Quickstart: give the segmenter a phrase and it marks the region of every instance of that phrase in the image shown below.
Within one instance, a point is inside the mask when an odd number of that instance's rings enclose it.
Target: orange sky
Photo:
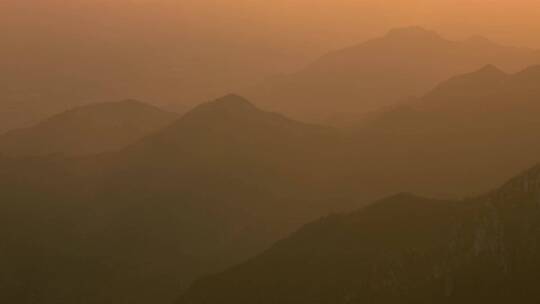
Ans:
[[[279,30],[283,36],[303,35],[304,39],[332,43],[354,42],[385,31],[389,28],[404,25],[422,25],[442,32],[447,35],[462,36],[481,34],[506,43],[540,47],[540,41],[537,34],[540,29],[540,1],[534,0],[360,0],[276,0],[272,1],[258,0],[198,0],[184,5],[185,12],[197,12],[185,18],[202,21],[207,21],[208,16],[217,21],[215,25],[219,26],[251,24],[250,30],[267,31],[262,34],[274,34]]]
[[[34,26],[46,26],[40,30],[75,31],[142,30],[162,35],[191,31],[192,35],[213,35],[237,33],[242,37],[259,38],[269,40],[286,40],[293,45],[295,40],[316,45],[350,43],[385,31],[389,28],[404,25],[423,25],[447,34],[459,36],[475,34],[483,34],[508,43],[540,47],[540,39],[537,34],[540,29],[540,1],[534,0],[328,0],[118,0],[2,0],[0,4],[0,22],[4,25],[9,25],[17,31],[23,31]]]
[[[123,79],[128,83],[138,82],[148,84],[148,78],[169,86],[175,85],[186,94],[186,99],[199,98],[201,89],[219,93],[222,86],[221,77],[233,82],[252,77],[290,71],[327,51],[363,41],[382,34],[393,27],[419,25],[435,30],[450,38],[464,38],[479,33],[502,43],[540,48],[540,1],[535,0],[267,0],[0,0],[0,27],[4,46],[0,50],[0,64],[24,76],[57,71],[70,74],[79,73],[90,78],[97,73],[110,78],[111,82]],[[172,71],[177,74],[183,74],[184,78],[163,76]],[[162,91],[159,87],[144,89]],[[214,75],[216,79],[209,79],[207,75]],[[131,91],[129,84],[124,92]]]

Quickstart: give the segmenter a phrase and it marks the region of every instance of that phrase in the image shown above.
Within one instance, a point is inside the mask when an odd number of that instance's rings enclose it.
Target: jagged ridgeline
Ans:
[[[445,201],[428,199],[408,194],[402,194],[380,201],[355,213],[327,217],[307,225],[290,237],[279,242],[262,254],[225,272],[198,281],[177,303],[184,304],[235,303],[293,303],[297,304],[320,303],[336,304],[357,303],[539,303],[540,295],[537,285],[540,278],[540,165],[509,181],[498,189],[480,197],[463,201]]]

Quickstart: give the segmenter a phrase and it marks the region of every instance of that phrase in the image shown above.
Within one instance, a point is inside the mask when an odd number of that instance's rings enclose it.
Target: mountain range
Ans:
[[[508,262],[515,273],[500,273],[500,259],[515,258],[491,248],[509,248],[508,242],[536,244],[535,238],[524,238],[522,231],[534,231],[534,199],[523,191],[523,176],[534,185],[536,168],[498,191],[502,195],[480,195],[539,160],[540,71],[537,66],[519,69],[534,58],[534,51],[500,47],[482,39],[450,42],[431,32],[416,28],[397,30],[380,39],[325,57],[324,62],[308,69],[317,81],[308,81],[304,88],[321,88],[312,98],[321,102],[326,116],[328,108],[350,111],[344,100],[381,102],[371,93],[384,91],[389,104],[395,96],[419,95],[404,99],[399,105],[357,116],[347,127],[331,127],[303,122],[260,108],[241,96],[232,94],[200,105],[179,116],[136,101],[95,104],[67,111],[26,129],[12,131],[0,137],[0,237],[4,251],[0,251],[0,303],[171,303],[195,279],[257,256],[249,262],[193,285],[180,303],[288,303],[313,302],[314,296],[323,303],[356,303],[369,296],[391,304],[397,296],[414,303],[440,300],[441,292],[460,301],[468,295],[479,297],[463,277],[484,276],[499,280],[514,280],[521,270],[525,278],[534,275],[516,261]],[[394,196],[349,215],[333,215],[305,227],[260,256],[260,252],[305,224],[327,214],[353,211],[378,198],[405,191],[419,193]],[[346,72],[375,91],[359,90],[331,80],[351,79]],[[512,237],[493,244],[501,229]],[[492,61],[514,72],[508,73],[484,61]],[[516,256],[527,259],[526,250],[518,246]],[[282,103],[295,107],[289,96],[283,96]],[[534,292],[525,280],[523,295]],[[483,288],[494,288],[496,282],[486,281]],[[284,269],[284,276],[276,276],[275,269]],[[457,257],[459,261],[444,260],[448,255]],[[267,288],[275,290],[274,294],[260,293]],[[458,69],[468,73],[447,75]],[[518,194],[505,195],[515,188]],[[512,294],[516,289],[501,289]]]
[[[171,302],[195,279],[205,274],[213,273],[248,259],[305,224],[327,214],[354,210],[375,199],[406,190],[446,198],[433,200],[408,195],[394,197],[399,210],[373,207],[375,219],[383,218],[387,223],[403,220],[405,224],[394,226],[380,242],[401,250],[391,236],[400,231],[424,249],[431,250],[433,235],[427,230],[413,239],[416,232],[432,226],[450,239],[453,235],[443,223],[449,223],[446,214],[470,217],[453,197],[478,195],[538,161],[537,101],[540,78],[536,66],[510,75],[491,65],[474,72],[453,77],[422,97],[410,100],[407,105],[374,113],[347,130],[300,122],[277,113],[262,110],[241,96],[231,95],[198,106],[177,119],[164,123],[161,111],[133,102],[122,103],[118,111],[107,110],[106,121],[117,121],[117,117],[153,117],[149,115],[132,115],[127,109],[137,108],[156,115],[158,122],[163,125],[107,152],[76,157],[59,153],[18,157],[14,155],[0,156],[0,200],[4,204],[0,220],[0,236],[7,250],[0,251],[0,296],[2,301],[22,303],[129,303]],[[222,294],[220,284],[196,283],[186,295],[185,301],[200,301],[200,290],[216,288],[215,296]],[[61,119],[60,129],[72,138],[84,139],[87,133]],[[293,295],[283,290],[268,299],[308,301],[304,294]],[[334,290],[317,281],[323,301],[335,301]],[[33,128],[35,134],[53,134],[47,122]],[[333,251],[331,231],[321,246]],[[340,240],[356,246],[355,239],[336,240],[336,249],[342,249]],[[233,276],[229,281],[243,289],[244,281]],[[375,231],[379,231],[378,220],[367,219]],[[346,288],[346,297],[356,301],[357,295]],[[226,285],[232,298],[237,300],[236,289]],[[415,226],[404,220],[415,212]],[[312,293],[315,289],[299,286],[299,292]],[[245,292],[246,301],[256,302],[251,293]],[[66,112],[59,117],[79,117]],[[300,249],[299,258],[309,262]],[[288,277],[302,281],[291,273]],[[401,208],[401,200],[408,202]]]
[[[480,192],[538,160],[536,146],[528,145],[516,150],[511,144],[534,144],[538,137],[533,127],[537,80],[534,67],[513,75],[503,73],[491,66],[478,71],[450,79],[422,98],[413,101],[407,110],[392,109],[371,115],[349,131],[299,122],[276,113],[261,110],[239,95],[230,95],[199,106],[177,119],[124,147],[107,153],[67,158],[61,155],[40,155],[23,157],[0,157],[0,199],[3,203],[1,235],[8,250],[2,252],[4,276],[0,278],[0,288],[3,301],[23,303],[140,303],[173,301],[190,282],[204,274],[213,273],[255,255],[307,222],[326,214],[352,210],[374,199],[409,188],[420,193],[437,192],[457,196]],[[485,96],[485,100],[474,97],[469,103],[495,102],[513,111],[498,111],[493,124],[487,124],[476,133],[464,121],[490,114],[470,103],[471,111],[441,112],[437,108],[468,100],[457,91],[465,84],[471,94]],[[489,149],[476,151],[478,140],[490,143]],[[498,130],[493,128],[501,118],[511,122]],[[467,132],[467,137],[455,136],[454,132]],[[517,117],[531,117],[531,122]],[[143,107],[152,113],[156,109]],[[529,132],[514,138],[524,130]]]
[[[164,127],[178,118],[178,115],[161,110],[153,106],[134,100],[125,100],[118,102],[109,102],[86,105],[56,115],[28,128],[14,130],[0,136],[0,153],[10,156],[29,156],[58,154],[68,156],[80,156],[117,150],[130,144]]]
[[[538,88],[540,81],[540,67],[533,66],[509,75],[491,64],[473,72],[456,76],[440,84],[433,90],[422,97],[410,101],[405,105],[373,113],[361,121],[354,129],[355,136],[364,143],[361,147],[363,155],[371,155],[370,162],[378,165],[377,172],[394,172],[383,184],[398,182],[403,188],[397,190],[440,196],[448,196],[452,192],[467,195],[487,191],[495,185],[503,182],[505,176],[510,176],[537,162],[540,151],[537,135],[540,130],[540,123],[538,119],[540,112],[540,92]]]
[[[6,262],[0,282],[1,300],[22,303],[126,303],[171,302],[188,282],[205,273],[215,271],[259,252],[272,242],[307,221],[351,203],[329,190],[334,184],[327,184],[325,174],[333,172],[329,159],[335,158],[333,148],[337,137],[332,129],[293,121],[280,115],[260,110],[239,96],[230,95],[213,102],[199,106],[171,124],[120,150],[102,154],[68,158],[58,155],[19,158],[5,157],[0,158],[0,199],[3,203],[0,234],[8,250],[1,252],[1,260]]]
[[[439,83],[455,75],[468,72],[489,64],[494,64],[509,72],[515,72],[531,65],[540,63],[540,52],[535,50],[503,46],[482,37],[475,37],[462,41],[447,40],[435,32],[418,27],[392,29],[387,35],[326,54],[300,71],[270,80],[246,90],[243,94],[263,107],[283,113],[298,119],[343,125],[353,123],[364,113],[385,106],[398,104],[410,98],[424,95]]]
[[[194,284],[177,303],[185,304],[214,303],[334,303],[477,303],[481,302],[498,303],[537,303],[540,295],[536,286],[540,264],[538,243],[540,239],[540,167],[537,166],[513,179],[501,187],[484,195],[462,201],[449,201],[430,199],[408,194],[401,194],[380,201],[353,213],[329,216],[307,225],[289,237],[278,242],[268,250],[254,258],[219,274],[207,277]]]
[[[268,46],[254,45],[236,37],[239,31],[230,32],[231,39],[205,37],[202,41],[190,36],[149,38],[153,33],[144,27],[125,37],[126,33],[118,28],[98,27],[94,23],[78,24],[58,28],[59,32],[52,36],[49,28],[27,27],[25,22],[13,28],[26,29],[23,35],[11,35],[0,61],[5,69],[0,79],[4,90],[0,98],[0,133],[33,125],[49,116],[75,107],[106,100],[122,99],[126,94],[140,100],[150,100],[169,109],[184,109],[231,91],[239,91],[243,95],[263,108],[279,112],[300,120],[346,125],[356,122],[358,116],[382,106],[399,103],[412,96],[421,96],[449,77],[476,69],[487,64],[494,64],[511,73],[540,62],[540,52],[536,50],[504,46],[478,36],[461,41],[448,40],[434,32],[420,27],[396,28],[384,36],[327,53],[303,68],[296,68],[308,60],[299,54],[285,54]],[[79,41],[70,29],[86,27],[95,34],[86,47],[81,48],[69,41]],[[34,56],[32,49],[45,46],[40,40],[47,39],[60,39],[62,46],[49,45],[42,56]],[[50,20],[38,9],[55,1],[46,1],[25,8],[39,19]],[[5,15],[18,14],[21,7],[7,5]],[[165,7],[153,7],[164,11],[170,23],[178,20]],[[139,39],[148,39],[161,45],[141,44]],[[309,59],[324,52],[309,50]],[[101,10],[96,2],[89,16]],[[136,29],[144,24],[141,20],[132,24]],[[117,52],[105,47],[112,45],[122,50]],[[114,3],[116,13],[124,11]],[[58,6],[59,11],[74,9]],[[4,18],[8,24],[17,20]],[[124,17],[111,19],[113,24]]]

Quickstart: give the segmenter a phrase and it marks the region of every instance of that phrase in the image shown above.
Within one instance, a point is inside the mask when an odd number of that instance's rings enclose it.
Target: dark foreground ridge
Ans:
[[[459,202],[433,200],[404,194],[387,199],[352,214],[329,217],[310,224],[257,257],[223,273],[198,281],[177,303],[181,304],[242,303],[287,303],[294,304],[323,303],[334,304],[357,303],[506,303],[538,303],[540,296],[537,286],[540,268],[540,167],[535,167],[486,196]]]

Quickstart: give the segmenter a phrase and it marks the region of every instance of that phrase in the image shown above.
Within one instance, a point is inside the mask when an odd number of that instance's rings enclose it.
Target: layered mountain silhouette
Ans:
[[[299,72],[276,79],[247,90],[246,96],[270,109],[291,115],[296,118],[346,124],[364,112],[374,110],[383,106],[396,104],[412,96],[422,96],[437,84],[452,76],[477,69],[487,64],[494,64],[507,71],[514,72],[533,64],[540,63],[540,53],[532,50],[503,46],[481,37],[475,37],[462,41],[447,40],[436,33],[419,27],[393,29],[387,35],[347,48],[329,53]]]
[[[76,108],[56,115],[28,128],[15,130],[0,136],[0,153],[10,156],[31,156],[57,154],[68,156],[77,156],[93,154],[115,150],[125,147],[162,128],[178,118],[176,114],[163,111],[158,108],[133,100],[123,100],[125,101],[93,104]]]
[[[517,177],[495,191],[466,201],[444,201],[424,198],[409,194],[402,194],[385,199],[353,213],[327,217],[307,225],[289,237],[279,242],[259,256],[219,274],[210,276],[195,283],[176,303],[237,303],[334,303],[477,303],[481,302],[506,303],[517,301],[521,303],[536,303],[540,298],[540,293],[536,287],[540,265],[539,238],[540,168],[536,167]]]
[[[170,126],[130,147],[124,152],[146,160],[155,158],[158,162],[165,162],[169,166],[181,165],[192,166],[198,165],[209,166],[211,162],[216,165],[230,167],[232,173],[241,169],[257,170],[265,174],[276,171],[307,166],[309,157],[326,157],[325,153],[338,144],[339,134],[335,129],[295,121],[278,114],[261,110],[242,97],[235,95],[229,95],[214,101],[198,106]],[[309,151],[319,151],[315,156],[309,156]]]
[[[292,121],[280,115],[260,110],[241,97],[230,95],[216,101],[199,106],[165,128],[121,150],[101,155],[81,158],[39,157],[20,159],[4,158],[0,160],[3,169],[0,175],[0,199],[4,204],[1,232],[10,249],[1,253],[3,261],[11,261],[4,268],[5,277],[0,280],[2,299],[8,301],[51,303],[132,303],[171,302],[187,283],[204,273],[216,271],[254,254],[307,221],[350,203],[329,189],[337,185],[327,183],[327,174],[334,174],[335,147],[338,136],[333,129]],[[56,279],[50,281],[51,271]]]
[[[493,95],[501,99],[471,99],[470,103],[496,102],[516,105],[515,111],[499,111],[496,120],[530,114],[535,103],[535,67],[513,75],[506,75],[497,86],[487,85],[498,71],[489,67],[471,75],[458,76],[412,104],[408,109],[379,113],[352,130],[345,131],[295,121],[278,114],[261,110],[240,96],[230,95],[196,107],[180,118],[125,147],[109,153],[82,157],[40,156],[20,158],[0,157],[0,200],[4,203],[0,219],[0,237],[9,249],[0,253],[3,271],[0,277],[0,295],[5,302],[40,303],[131,303],[172,302],[186,285],[204,274],[213,273],[253,256],[306,223],[326,214],[351,210],[376,198],[407,189],[421,193],[450,193],[456,195],[479,191],[538,161],[535,145],[529,145],[539,137],[533,129],[514,139],[522,122],[529,126],[529,120],[509,118],[513,123],[500,130],[513,130],[487,137],[497,124],[479,124],[476,129],[463,122],[486,115],[483,109],[443,116],[431,103],[452,105],[468,100],[461,96],[455,100],[433,97],[462,86],[475,87],[476,96]]]
[[[514,74],[507,74],[490,64],[474,72],[454,77],[442,83],[426,95],[407,104],[393,109],[380,111],[365,119],[358,129],[357,138],[362,144],[363,155],[372,155],[371,162],[379,167],[372,172],[393,172],[392,176],[382,183],[389,185],[391,178],[403,186],[402,191],[409,190],[434,195],[446,195],[455,190],[464,194],[487,190],[503,180],[504,176],[509,176],[529,166],[537,161],[540,148],[537,135],[540,130],[540,109],[539,98],[540,70],[536,65]]]
[[[14,58],[7,56],[0,60],[5,68],[4,72],[0,77],[2,88],[0,108],[0,134],[11,130],[30,127],[51,116],[78,106],[82,106],[101,101],[118,99],[115,90],[110,85],[87,79],[86,75],[79,77],[75,76],[71,73],[57,73],[61,75],[51,75],[50,70],[54,69],[54,66],[48,66],[47,71],[35,71],[37,67],[46,68],[39,64],[25,66],[20,62],[11,62]]]

